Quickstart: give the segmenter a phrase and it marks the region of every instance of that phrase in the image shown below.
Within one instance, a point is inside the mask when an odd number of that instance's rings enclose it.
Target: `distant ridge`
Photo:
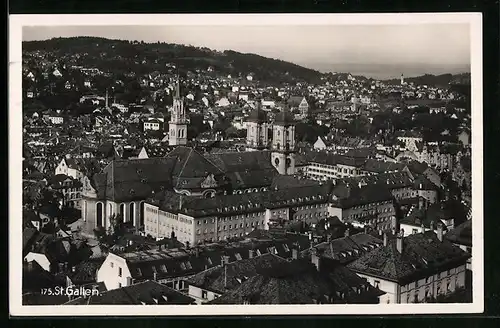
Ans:
[[[450,85],[471,85],[471,78],[470,73],[462,73],[460,74],[444,74],[438,75],[426,74],[421,76],[413,77],[405,77],[404,81],[408,83],[414,83],[417,85],[426,85],[436,87],[447,87]],[[382,81],[389,84],[399,84],[401,79],[391,79]]]
[[[56,38],[40,41],[23,41],[23,51],[53,51],[61,58],[68,58],[75,54],[85,54],[94,67],[105,70],[118,71],[124,72],[130,70],[140,73],[148,73],[152,71],[168,71],[168,64],[175,64],[182,71],[206,70],[211,67],[219,74],[245,77],[249,74],[253,74],[256,80],[269,82],[294,83],[301,81],[311,83],[319,83],[323,73],[307,68],[285,61],[269,58],[254,54],[242,53],[230,50],[218,51],[203,47],[198,47],[160,42],[154,43],[145,43],[141,41],[114,40],[96,37],[73,37],[69,38]],[[147,64],[143,64],[144,59]]]

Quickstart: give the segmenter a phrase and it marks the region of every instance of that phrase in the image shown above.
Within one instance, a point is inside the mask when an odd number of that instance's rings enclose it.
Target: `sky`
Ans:
[[[470,71],[470,36],[468,24],[445,24],[372,25],[315,25],[261,26],[227,26],[201,25],[167,26],[41,26],[23,27],[23,41],[50,39],[54,37],[95,36],[116,39],[155,42],[159,41],[205,47],[217,50],[232,50],[247,53],[253,53],[268,57],[280,59],[324,72],[344,72],[376,78],[387,78],[428,74],[461,73]]]

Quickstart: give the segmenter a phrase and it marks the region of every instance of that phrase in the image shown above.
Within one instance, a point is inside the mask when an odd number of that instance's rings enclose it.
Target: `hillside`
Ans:
[[[470,73],[463,73],[459,74],[448,74],[436,75],[426,74],[421,76],[415,77],[411,77],[405,78],[405,82],[409,83],[413,82],[417,85],[426,85],[436,87],[446,87],[450,85],[470,85]],[[390,79],[383,82],[390,84],[399,84],[401,79]]]
[[[246,54],[228,50],[223,52],[212,50],[207,48],[165,43],[147,43],[134,41],[112,40],[94,37],[76,37],[72,38],[55,38],[48,40],[23,42],[23,52],[40,51],[47,51],[52,53],[54,57],[67,61],[73,65],[93,66],[101,70],[117,73],[135,72],[137,74],[146,74],[153,71],[164,72],[169,70],[168,64],[176,65],[181,74],[188,71],[207,70],[209,66],[213,67],[216,74],[238,76],[245,76],[249,74],[254,74],[256,79],[261,81],[281,83],[286,82],[294,83],[300,81],[312,83],[318,82],[321,76],[320,72],[291,63],[280,60],[268,58],[253,54]]]

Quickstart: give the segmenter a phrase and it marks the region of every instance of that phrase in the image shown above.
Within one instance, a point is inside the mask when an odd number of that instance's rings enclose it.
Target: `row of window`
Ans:
[[[239,229],[253,227],[258,227],[259,225],[263,226],[264,225],[264,221],[259,222],[252,222],[251,224],[247,223],[245,225],[242,223],[239,224],[219,226],[217,230],[218,231],[234,230]],[[215,229],[203,229],[203,234],[211,233],[215,233]],[[198,229],[196,233],[199,235],[202,233],[202,229]]]

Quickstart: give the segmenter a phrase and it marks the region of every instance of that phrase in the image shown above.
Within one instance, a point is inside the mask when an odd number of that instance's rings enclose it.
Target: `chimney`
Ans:
[[[383,246],[386,247],[388,242],[388,238],[387,233],[383,233]]]
[[[183,195],[181,194],[179,198],[179,210],[182,210],[183,202]]]
[[[156,281],[157,281],[157,272],[153,272],[153,280]]]
[[[423,223],[421,225],[421,233],[425,233],[425,227]]]
[[[440,221],[437,225],[437,236],[439,240],[439,241],[443,241],[443,225]]]
[[[401,232],[399,232],[397,236],[396,243],[396,247],[398,252],[401,253],[403,252],[403,233]]]
[[[249,251],[249,259],[252,259],[254,256],[254,251],[255,250],[251,249]]]
[[[392,216],[391,221],[391,223],[393,230],[397,230],[397,220],[396,216]]]
[[[127,277],[126,280],[126,286],[128,286],[132,285],[132,277]]]
[[[318,272],[319,270],[320,272],[320,257],[319,250],[317,249],[313,249],[311,255],[311,261],[315,266]]]
[[[344,237],[348,237],[350,234],[350,230],[348,227],[345,231],[344,235],[346,236]]]
[[[365,225],[364,228],[364,233],[367,234],[368,234],[369,230],[369,226],[367,225]]]
[[[430,230],[433,231],[434,231],[434,221],[431,221],[430,224]]]
[[[297,258],[298,260],[298,250],[297,248],[293,248],[292,251],[292,259],[296,260]]]

